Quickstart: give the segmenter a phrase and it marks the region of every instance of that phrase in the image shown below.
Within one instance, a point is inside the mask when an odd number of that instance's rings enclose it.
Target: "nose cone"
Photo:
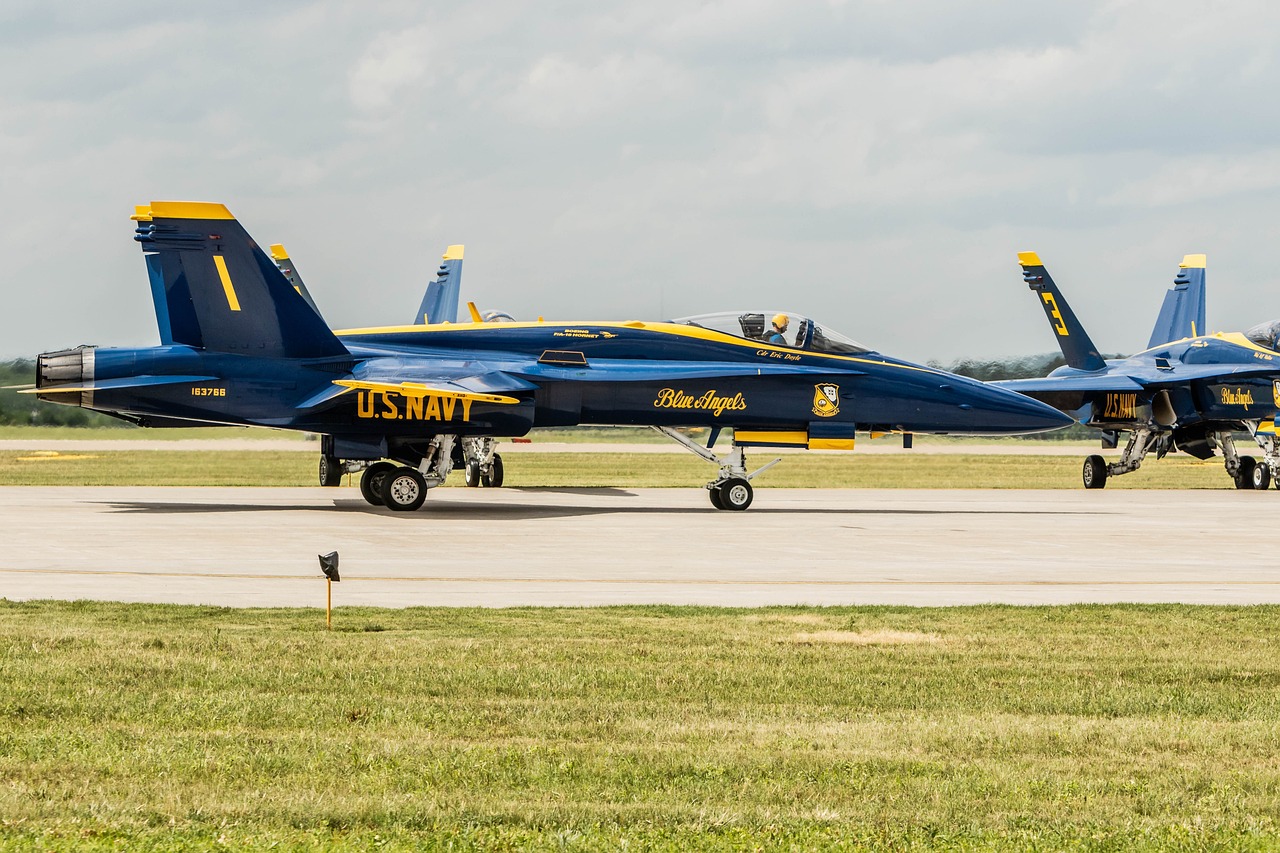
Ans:
[[[1044,403],[1006,389],[968,379],[962,387],[957,387],[957,405],[965,414],[966,425],[955,431],[971,434],[992,435],[1014,435],[1035,433],[1065,428],[1075,422],[1071,417]]]

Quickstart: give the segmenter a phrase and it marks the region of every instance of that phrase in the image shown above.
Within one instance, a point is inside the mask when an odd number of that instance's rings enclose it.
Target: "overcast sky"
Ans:
[[[56,3],[7,0],[0,8],[0,167],[5,226],[0,232],[0,358],[82,344],[145,346],[158,340],[141,251],[132,240],[132,206],[160,199],[223,201],[262,245],[283,241],[332,327],[407,323],[447,244],[465,243],[464,298],[527,319],[651,319],[750,307],[790,307],[878,349],[918,361],[1052,352],[1055,341],[1015,262],[1018,250],[1038,250],[1097,344],[1108,353],[1141,349],[1183,254],[1208,253],[1209,326],[1233,330],[1280,315],[1280,220],[1280,5],[1268,2],[825,2],[464,3],[386,2]]]

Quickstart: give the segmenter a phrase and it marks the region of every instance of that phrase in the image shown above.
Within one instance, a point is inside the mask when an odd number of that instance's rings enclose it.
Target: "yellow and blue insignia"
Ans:
[[[821,417],[830,417],[836,415],[839,411],[839,386],[831,383],[822,383],[815,386],[813,413]]]
[[[1275,381],[1273,384],[1273,401],[1277,409],[1280,409],[1280,381]]]

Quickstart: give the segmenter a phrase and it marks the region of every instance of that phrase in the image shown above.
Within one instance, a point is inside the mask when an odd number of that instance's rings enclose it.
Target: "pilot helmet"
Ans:
[[[780,329],[787,328],[789,321],[789,317],[785,314],[777,314],[772,319],[772,324]]]

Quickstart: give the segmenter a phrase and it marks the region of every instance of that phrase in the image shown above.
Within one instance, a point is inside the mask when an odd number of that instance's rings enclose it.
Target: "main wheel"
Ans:
[[[723,510],[726,509],[722,501],[721,486],[713,486],[708,490],[711,502],[714,507],[719,510]]]
[[[748,481],[742,478],[732,478],[720,485],[720,501],[723,509],[734,511],[746,510],[751,504],[753,499],[753,490]]]
[[[343,473],[341,461],[337,458],[326,454],[320,454],[318,472],[320,485],[326,487],[340,486]]]
[[[381,496],[382,481],[385,475],[397,467],[390,462],[380,461],[365,469],[360,480],[360,487],[362,495],[367,502],[375,506],[385,505]]]
[[[1269,488],[1272,478],[1269,466],[1264,463],[1260,464],[1255,464],[1251,477],[1252,488],[1256,490],[1265,490]]]
[[[424,503],[427,491],[423,476],[415,469],[405,466],[396,468],[382,477],[381,494],[384,505],[393,510],[400,511],[415,511]]]
[[[501,456],[495,453],[493,456],[489,474],[481,474],[481,479],[484,486],[497,488],[502,486],[504,477],[504,470]]]
[[[1239,458],[1239,466],[1234,477],[1234,482],[1237,489],[1253,489],[1254,473],[1257,467],[1256,458],[1249,456],[1244,456]]]
[[[1106,462],[1101,455],[1090,455],[1084,462],[1082,473],[1083,484],[1086,489],[1100,489],[1105,487],[1108,474]]]
[[[465,483],[467,487],[478,487],[481,483],[481,476],[480,465],[477,460],[467,460],[464,473]]]

